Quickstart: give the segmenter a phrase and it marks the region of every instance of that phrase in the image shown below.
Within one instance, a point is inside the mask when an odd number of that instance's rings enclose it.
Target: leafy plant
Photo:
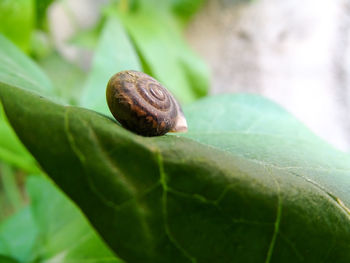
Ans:
[[[20,210],[14,217],[3,223],[0,227],[0,255],[7,256],[12,256],[20,262],[44,262],[57,261],[62,262],[92,260],[90,261],[121,263],[104,244],[92,228],[79,210],[48,180],[41,176],[29,176],[27,179],[26,187],[31,199],[31,205]]]
[[[144,138],[133,134],[116,125],[111,119],[81,108],[60,106],[28,92],[2,84],[0,94],[11,123],[24,143],[51,177],[80,207],[102,236],[120,257],[129,262],[198,262],[210,262],[218,259],[222,262],[265,262],[289,262],[302,261],[315,262],[330,258],[346,263],[350,256],[346,251],[349,240],[349,218],[347,186],[349,171],[349,156],[336,151],[314,136],[298,122],[280,108],[261,98],[252,96],[229,96],[209,98],[192,105],[186,111],[191,129],[189,133],[181,137],[169,135],[157,138]],[[232,118],[233,113],[246,118]],[[216,123],[208,122],[215,116]]]
[[[134,69],[146,71],[158,77],[184,102],[193,100],[205,94],[207,78],[200,82],[203,67],[188,51],[180,40],[176,42],[167,35],[164,28],[157,28],[160,21],[179,30],[181,24],[173,13],[167,21],[163,12],[174,12],[173,1],[166,1],[155,11],[144,1],[134,1],[132,5],[120,5],[116,11],[107,11],[91,70],[82,93],[74,100],[58,97],[60,93],[43,72],[4,37],[0,37],[0,98],[5,114],[2,121],[5,136],[15,143],[8,146],[1,140],[2,158],[32,174],[39,173],[39,166],[75,204],[71,203],[44,175],[28,175],[26,188],[32,201],[29,205],[0,225],[0,259],[9,262],[41,262],[85,260],[100,262],[199,262],[349,262],[350,220],[350,198],[348,189],[350,182],[350,156],[336,150],[317,137],[292,116],[274,103],[256,95],[223,95],[204,98],[184,107],[189,127],[189,133],[149,138],[138,136],[122,128],[111,118],[104,101],[106,83],[111,74],[124,69]],[[151,38],[141,31],[145,30],[172,50],[168,62],[163,59],[166,50],[160,50],[158,56]],[[178,45],[171,45],[171,40],[180,45],[184,55],[177,52]],[[29,151],[25,150],[14,134],[12,128]],[[145,19],[145,10],[153,12],[151,18]],[[168,77],[173,70],[179,77]],[[175,84],[188,83],[179,89]],[[72,101],[81,107],[69,105]]]
[[[0,32],[6,35],[14,42],[24,51],[28,52],[30,48],[31,34],[34,28],[35,18],[35,10],[34,1],[30,0],[26,0],[10,1],[2,0],[0,3],[0,13],[2,14],[0,26]]]

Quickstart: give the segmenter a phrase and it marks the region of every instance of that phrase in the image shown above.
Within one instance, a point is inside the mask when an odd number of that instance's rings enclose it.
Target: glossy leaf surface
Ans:
[[[169,135],[153,138],[146,138],[135,135],[122,128],[109,118],[85,109],[61,106],[31,93],[10,86],[0,85],[0,96],[7,115],[17,134],[49,175],[80,207],[100,234],[119,256],[127,262],[328,262],[349,262],[350,222],[349,210],[350,160],[348,155],[338,152],[316,137],[290,115],[274,104],[260,97],[244,95],[206,98],[188,107],[185,111],[190,129],[186,135]]]

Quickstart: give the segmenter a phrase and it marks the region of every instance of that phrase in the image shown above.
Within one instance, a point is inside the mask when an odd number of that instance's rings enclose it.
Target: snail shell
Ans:
[[[108,83],[106,92],[107,102],[110,110],[114,117],[126,128],[138,134],[145,136],[157,136],[162,135],[168,132],[183,132],[187,131],[187,123],[183,113],[179,104],[166,88],[164,88],[158,81],[144,73],[130,70],[120,72],[112,76]]]

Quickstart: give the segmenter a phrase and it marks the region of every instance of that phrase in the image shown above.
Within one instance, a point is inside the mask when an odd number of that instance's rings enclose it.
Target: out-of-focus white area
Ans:
[[[89,51],[79,48],[74,45],[70,44],[71,38],[79,31],[90,28],[96,24],[100,17],[101,9],[104,4],[108,3],[108,0],[64,0],[55,2],[49,7],[48,14],[48,18],[49,26],[53,40],[57,49],[66,59],[79,65],[84,69],[88,69],[90,64],[92,55]]]
[[[237,4],[236,1],[210,0],[192,22],[187,35],[191,44],[209,64],[213,73],[212,93],[233,92],[252,92],[262,94],[281,104],[301,120],[316,133],[338,148],[346,151],[350,150],[350,2],[346,0],[258,0]]]
[[[229,0],[208,0],[203,9],[197,14],[187,30],[187,37],[191,45],[206,61],[212,70],[212,93],[243,92],[259,93],[281,104],[320,136],[338,148],[346,151],[350,149],[350,0],[255,0],[250,2]],[[87,68],[91,59],[91,54],[66,43],[77,30],[90,27],[98,20],[100,9],[108,0],[71,0],[57,2],[49,9],[49,21],[57,48],[67,58]]]

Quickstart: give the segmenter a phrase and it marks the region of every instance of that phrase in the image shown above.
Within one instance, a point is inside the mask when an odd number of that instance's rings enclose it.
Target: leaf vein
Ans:
[[[279,232],[280,225],[282,213],[282,203],[281,190],[278,182],[273,176],[271,172],[267,169],[272,178],[275,182],[276,186],[278,190],[278,201],[276,215],[276,220],[274,226],[274,230],[273,234],[269,247],[266,258],[265,263],[270,263],[275,246],[276,242],[277,236]]]
[[[167,219],[168,219],[167,202],[167,193],[169,190],[167,183],[166,174],[164,170],[163,160],[161,155],[159,151],[157,154],[158,166],[159,164],[160,181],[163,188],[162,201],[162,207],[163,215],[164,227],[166,234],[168,237],[171,243],[187,258],[193,263],[197,263],[197,260],[188,253],[179,243],[175,238],[171,232]]]

